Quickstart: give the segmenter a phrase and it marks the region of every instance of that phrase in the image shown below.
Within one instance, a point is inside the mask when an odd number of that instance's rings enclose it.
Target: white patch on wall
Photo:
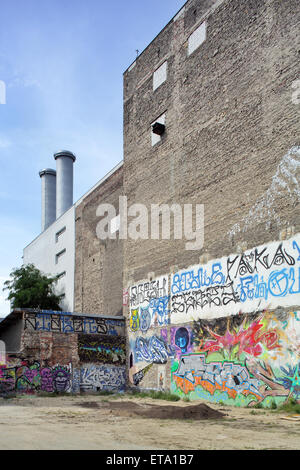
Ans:
[[[110,230],[111,234],[113,234],[117,232],[120,228],[120,214],[116,216],[110,221]]]
[[[156,145],[157,143],[161,141],[161,136],[156,134],[152,131],[152,125],[156,123],[157,122],[161,124],[165,125],[166,117],[166,115],[164,114],[159,117],[152,123],[151,124],[151,142],[152,146]]]
[[[282,222],[277,214],[276,203],[280,198],[284,198],[289,201],[289,205],[294,205],[300,202],[300,146],[294,146],[284,156],[278,166],[275,174],[272,178],[271,184],[269,187],[257,201],[240,223],[234,225],[228,233],[230,238],[240,232],[244,233],[253,226],[263,222],[265,223],[266,230],[268,230],[271,222],[275,223],[279,226]]]
[[[167,61],[166,61],[154,72],[153,77],[153,91],[157,89],[160,85],[166,81],[167,77]]]
[[[162,327],[169,324],[169,298],[168,294],[169,288],[168,275],[158,277],[153,280],[147,280],[141,281],[135,285],[129,287],[128,291],[129,299],[130,319],[129,326],[131,331],[141,334],[145,334],[151,326],[157,326]]]
[[[203,22],[190,36],[188,40],[188,56],[192,54],[206,39],[206,22]]]

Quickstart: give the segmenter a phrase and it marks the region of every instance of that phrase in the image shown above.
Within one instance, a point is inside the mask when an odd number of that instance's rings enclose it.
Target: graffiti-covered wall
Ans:
[[[283,312],[280,308],[274,311],[270,310],[248,315],[239,314],[231,317],[225,317],[214,320],[199,320],[194,322],[189,339],[192,344],[192,351],[180,354],[172,363],[172,383],[171,390],[182,396],[188,396],[193,399],[200,398],[212,401],[220,401],[240,406],[253,405],[261,402],[266,406],[270,405],[272,401],[279,402],[291,397],[300,399],[299,360],[300,332],[300,311]]]
[[[164,389],[166,386],[166,377],[165,368],[173,354],[173,350],[168,341],[168,326],[170,322],[169,315],[169,285],[168,276],[163,276],[151,281],[145,281],[129,287],[124,296],[129,307],[128,335],[129,375],[129,385],[140,385],[146,388],[159,388]]]
[[[38,392],[61,393],[99,392],[104,390],[115,391],[124,391],[126,384],[126,344],[124,330],[124,321],[119,318],[100,317],[49,311],[14,311],[10,316],[23,325],[20,341],[21,347],[19,352],[7,354],[5,362],[0,365],[0,396],[12,393],[34,393]],[[0,336],[5,338],[6,326],[1,325]],[[9,317],[6,323],[10,324]]]
[[[72,364],[64,365],[57,365],[50,367],[41,365],[38,361],[30,362],[25,359],[19,360],[8,358],[8,364],[0,366],[0,396],[13,393],[30,394],[38,392],[57,393],[70,393],[91,392],[112,391],[120,392],[125,390],[126,382],[126,378],[125,367],[117,367],[113,365],[84,365],[74,368]]]
[[[266,244],[238,254],[211,261],[205,265],[197,265],[181,271],[160,277],[152,281],[144,281],[128,288],[129,333],[129,379],[131,386],[169,390],[183,397],[233,404],[239,406],[253,405],[260,403],[265,406],[291,398],[300,399],[299,355],[300,351],[300,236],[296,235],[288,240]]]
[[[13,392],[23,393],[46,392],[72,392],[72,368],[71,364],[64,366],[57,364],[56,366],[50,367],[42,366],[39,361],[30,362],[25,359],[14,359],[9,357],[6,366],[0,366],[0,391],[1,395]]]

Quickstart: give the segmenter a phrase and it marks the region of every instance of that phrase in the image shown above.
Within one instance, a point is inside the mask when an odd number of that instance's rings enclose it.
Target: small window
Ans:
[[[55,240],[57,243],[62,234],[66,231],[66,227],[64,226],[63,228],[56,233],[55,238]]]
[[[61,258],[66,252],[66,249],[61,250],[59,253],[57,253],[55,257],[56,263],[57,264]]]
[[[167,115],[163,114],[152,123],[151,124],[151,142],[152,146],[156,145],[157,143],[161,141],[162,138],[161,135],[157,134],[158,133],[153,132],[153,125],[157,124],[155,123],[161,124],[164,126],[165,126],[166,116]]]
[[[203,22],[190,36],[188,40],[188,55],[191,55],[206,39],[206,22]]]
[[[65,275],[66,277],[66,271],[64,271],[60,273],[57,275],[58,280],[59,279],[60,279],[64,277]]]
[[[166,61],[154,72],[153,77],[153,91],[157,89],[160,85],[166,81],[167,77],[167,61]]]

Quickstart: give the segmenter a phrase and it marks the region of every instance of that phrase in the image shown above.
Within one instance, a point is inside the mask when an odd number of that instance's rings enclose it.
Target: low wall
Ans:
[[[110,365],[89,364],[74,368],[71,363],[66,365],[62,365],[58,364],[51,367],[43,366],[37,361],[31,363],[25,360],[19,360],[8,357],[8,364],[0,366],[0,394],[5,396],[10,394],[21,393],[21,394],[42,392],[51,393],[79,393],[83,392],[120,391],[124,391],[126,384],[126,374],[125,367]]]
[[[124,391],[126,386],[126,340],[124,334],[124,320],[101,317],[92,317],[69,314],[65,312],[57,312],[15,311],[14,316],[18,314],[23,325],[22,330],[18,329],[20,336],[21,351],[17,353],[6,353],[5,363],[0,364],[0,395],[20,393],[71,393],[113,391]],[[4,330],[1,336],[6,336]]]

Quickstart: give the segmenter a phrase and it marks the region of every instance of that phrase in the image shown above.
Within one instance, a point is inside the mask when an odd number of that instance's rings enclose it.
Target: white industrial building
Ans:
[[[23,264],[34,264],[39,270],[48,275],[59,275],[59,279],[56,286],[56,293],[64,295],[61,304],[61,308],[65,311],[74,312],[75,266],[75,225],[76,207],[93,191],[123,164],[122,161],[97,183],[75,203],[73,205],[73,165],[76,159],[75,155],[71,151],[63,150],[53,155],[56,162],[56,170],[48,168],[40,171],[39,173],[41,180],[41,218],[42,222],[41,229],[41,234],[34,239],[31,243],[24,248],[23,253]]]
[[[50,275],[60,275],[56,288],[57,293],[64,295],[61,304],[62,310],[73,312],[74,308],[74,280],[75,258],[75,205],[73,205],[73,164],[76,158],[74,154],[68,151],[61,151],[53,155],[56,162],[56,171],[48,168],[40,171],[42,197],[42,219],[41,234],[30,243],[23,251],[23,261],[24,265],[31,263],[44,273]]]
[[[50,275],[60,275],[56,288],[57,293],[64,294],[61,304],[62,310],[73,312],[74,306],[74,279],[75,257],[75,204],[61,216],[56,220],[26,247],[23,252],[23,262],[25,265],[31,263],[45,274]]]

